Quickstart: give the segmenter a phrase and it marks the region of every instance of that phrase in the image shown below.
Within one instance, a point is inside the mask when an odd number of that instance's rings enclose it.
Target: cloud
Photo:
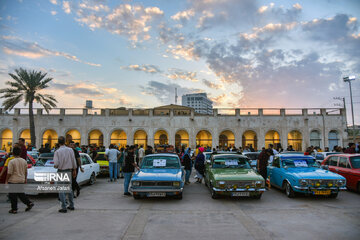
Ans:
[[[71,13],[70,2],[68,1],[63,1],[63,6],[62,6],[64,11],[66,14],[70,14]]]
[[[51,11],[51,15],[53,15],[53,16],[57,14],[57,12],[55,11]]]
[[[57,51],[47,49],[41,46],[35,42],[30,42],[17,37],[11,36],[2,36],[0,41],[1,41],[3,46],[2,48],[3,52],[10,55],[14,55],[32,59],[36,59],[44,57],[55,56],[60,56],[73,61],[82,63],[93,66],[100,67],[101,65],[99,64],[83,61],[79,59],[75,56],[68,53]]]
[[[216,84],[208,80],[204,79],[202,81],[204,85],[210,88],[215,89],[220,89],[224,87],[220,84]]]
[[[135,71],[142,71],[147,73],[156,74],[154,73],[159,73],[163,72],[159,69],[159,67],[155,65],[147,64],[139,65],[135,64],[135,65],[124,66],[120,68],[123,69]]]
[[[182,79],[180,80],[185,80],[193,82],[197,82],[198,81],[196,72],[185,71],[180,69],[174,68],[170,68],[172,69],[168,69],[169,73],[167,76],[170,79],[175,80]]]
[[[163,83],[156,81],[151,81],[146,84],[146,86],[139,86],[142,92],[142,94],[156,97],[161,104],[169,104],[174,103],[175,95],[175,88],[177,88],[178,95],[181,96],[185,94],[198,92],[202,92],[201,91],[200,89],[190,88],[181,87],[180,85],[172,83]]]
[[[49,0],[49,2],[55,5],[57,5],[57,0]]]
[[[171,19],[178,21],[182,21],[183,23],[187,21],[192,17],[196,14],[195,13],[194,9],[187,9],[189,10],[181,11],[177,12],[175,15],[171,16]]]

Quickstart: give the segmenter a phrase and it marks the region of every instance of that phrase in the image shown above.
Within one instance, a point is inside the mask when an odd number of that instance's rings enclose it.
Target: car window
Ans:
[[[26,162],[27,160],[27,164],[33,164],[32,160],[28,157],[27,156]]]
[[[360,167],[360,156],[353,156],[355,157],[350,157],[350,161],[351,161],[352,168],[357,169],[359,169]]]
[[[84,165],[90,164],[90,163],[87,157],[83,155],[81,155],[81,164]]]
[[[316,156],[316,160],[324,160],[324,155],[322,154],[317,154]]]
[[[90,164],[93,163],[93,162],[90,156],[86,155],[85,156],[88,160]]]
[[[234,156],[222,156],[220,155],[214,159],[212,167],[215,168],[243,168],[248,169],[252,168],[250,166],[247,158]]]
[[[337,157],[333,156],[335,157],[330,157],[329,160],[329,166],[337,166],[338,158],[339,157]]]
[[[179,160],[177,157],[167,156],[152,156],[150,157],[145,157],[142,161],[141,169],[142,168],[148,168],[146,169],[153,168],[180,168],[180,165]]]
[[[280,159],[277,157],[273,159],[272,166],[277,167],[279,168],[280,166]]]
[[[347,158],[343,157],[340,157],[339,160],[339,167],[346,168],[347,166]]]

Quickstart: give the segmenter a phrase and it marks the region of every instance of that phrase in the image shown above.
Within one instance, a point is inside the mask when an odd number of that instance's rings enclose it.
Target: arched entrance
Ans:
[[[221,133],[219,136],[219,148],[222,149],[226,149],[226,148],[235,146],[235,136],[233,132],[228,130],[226,130],[222,132]]]
[[[167,145],[168,143],[168,135],[166,131],[164,130],[158,130],[154,135],[154,143],[155,147],[157,145]]]
[[[312,132],[311,130],[310,137],[310,145],[315,147],[317,147],[315,146],[320,147],[321,141],[320,132],[317,130],[313,130]]]
[[[25,144],[27,147],[30,143],[31,145],[31,140],[30,129],[26,129],[22,131],[20,135],[20,138],[24,138],[25,140]]]
[[[199,131],[196,136],[196,143],[197,147],[199,145],[202,147],[212,147],[212,136],[210,132],[206,130],[201,130],[203,131]]]
[[[56,131],[52,129],[49,129],[45,131],[42,137],[42,143],[45,147],[45,144],[49,144],[49,147],[52,148],[54,147],[58,140],[58,135]]]
[[[291,145],[295,151],[302,151],[302,134],[298,131],[294,130],[288,133],[288,146],[290,146]]]
[[[180,149],[183,147],[185,147],[185,148],[189,146],[189,133],[188,135],[187,131],[183,130],[180,130],[176,132],[175,139],[175,146]]]
[[[268,131],[265,135],[265,148],[268,148],[270,143],[271,144],[275,147],[274,148],[276,147],[279,142],[280,144],[280,136],[278,132],[273,130]]]
[[[111,135],[110,139],[110,143],[115,145],[121,148],[122,147],[126,147],[127,143],[127,136],[125,132],[126,131],[120,130],[114,130]]]
[[[74,143],[79,143],[80,145],[81,141],[81,135],[79,131],[75,129],[70,129],[72,130],[67,131],[65,138],[66,138],[66,145],[67,145],[72,141],[76,142]]]
[[[248,130],[244,132],[242,136],[242,144],[243,150],[246,146],[250,147],[253,147],[257,152],[257,136],[255,132],[251,130]]]
[[[103,135],[101,131],[96,129],[97,130],[93,130],[89,133],[88,138],[88,145],[104,146],[104,139]]]
[[[137,130],[134,135],[134,145],[136,145],[136,144],[140,146],[140,145],[147,146],[147,133],[143,130]]]
[[[7,152],[10,152],[13,142],[12,144],[13,135],[12,131],[9,129],[4,129],[1,134],[0,142],[1,150],[3,150]]]
[[[333,146],[337,146],[339,145],[339,141],[338,132],[335,130],[331,130],[333,131],[330,131],[328,136],[329,148],[331,150],[335,147]]]

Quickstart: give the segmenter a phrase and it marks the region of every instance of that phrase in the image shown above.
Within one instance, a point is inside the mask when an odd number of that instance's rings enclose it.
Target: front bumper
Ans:
[[[141,193],[150,193],[154,192],[163,193],[172,193],[183,192],[183,188],[164,189],[158,188],[136,188],[130,187],[130,191],[132,192]]]
[[[293,186],[293,189],[298,192],[309,193],[313,193],[315,191],[324,191],[331,190],[331,192],[335,192],[335,193],[340,191],[348,189],[345,186],[341,187],[319,187],[317,188],[309,187]]]
[[[256,195],[261,194],[267,190],[264,188],[243,188],[229,189],[225,189],[217,188],[213,187],[212,189],[218,194],[228,195],[235,192],[249,192],[251,196],[252,195]]]

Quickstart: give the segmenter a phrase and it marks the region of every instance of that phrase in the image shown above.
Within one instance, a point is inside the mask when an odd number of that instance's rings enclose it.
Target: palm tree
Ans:
[[[14,81],[8,81],[4,84],[11,86],[8,88],[0,89],[0,94],[4,94],[0,98],[4,98],[5,100],[2,104],[5,111],[13,109],[13,108],[24,99],[25,107],[28,103],[29,112],[30,132],[32,145],[35,146],[36,142],[34,119],[33,109],[33,105],[34,101],[42,105],[48,114],[51,108],[56,107],[56,103],[57,101],[54,96],[47,94],[42,94],[38,92],[48,87],[48,83],[53,79],[51,78],[46,78],[47,73],[44,73],[40,71],[28,70],[20,68],[15,70],[15,74],[9,73],[13,80]]]

